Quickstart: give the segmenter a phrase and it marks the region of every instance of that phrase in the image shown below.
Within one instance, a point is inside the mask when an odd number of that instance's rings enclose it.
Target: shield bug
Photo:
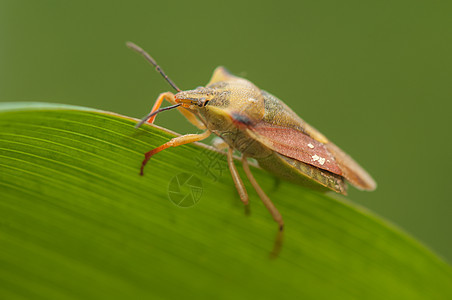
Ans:
[[[166,143],[146,153],[141,166],[141,175],[146,164],[152,156],[167,148],[203,140],[213,133],[221,138],[222,142],[217,144],[218,148],[227,148],[227,159],[231,174],[241,200],[247,208],[249,202],[247,192],[233,161],[233,151],[238,150],[242,155],[242,163],[245,174],[278,225],[279,231],[273,254],[278,253],[281,244],[284,225],[283,218],[275,206],[256,181],[250,170],[247,158],[254,158],[262,168],[278,176],[314,189],[324,191],[332,190],[341,194],[346,194],[346,180],[359,189],[372,191],[377,187],[372,177],[349,156],[317,130],[305,122],[285,104],[275,96],[259,88],[249,81],[231,74],[222,67],[216,68],[210,81],[205,87],[199,87],[193,90],[182,91],[169,78],[150,55],[138,46],[130,42],[126,45],[145,57],[177,92],[176,95],[170,92],[162,93],[157,99],[150,113],[141,120],[137,127],[147,122],[152,124],[158,112],[176,108],[193,124],[204,132],[200,134],[190,134],[174,138]],[[172,106],[160,108],[164,99],[170,102]]]

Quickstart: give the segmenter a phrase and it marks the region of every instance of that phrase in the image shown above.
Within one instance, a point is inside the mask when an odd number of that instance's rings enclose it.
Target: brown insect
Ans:
[[[350,157],[318,131],[305,122],[278,98],[259,88],[249,81],[231,74],[222,67],[218,67],[206,87],[199,87],[193,90],[182,91],[167,76],[152,57],[135,44],[128,42],[127,46],[145,57],[178,93],[167,92],[159,95],[151,111],[137,126],[138,127],[145,123],[153,123],[157,113],[166,110],[176,108],[195,126],[205,131],[200,134],[190,134],[174,138],[168,142],[146,153],[141,168],[141,175],[146,164],[152,156],[165,149],[203,140],[213,133],[222,139],[222,143],[217,144],[218,148],[226,148],[229,168],[241,200],[247,208],[249,201],[247,192],[233,161],[233,149],[242,153],[242,164],[246,175],[263,202],[279,226],[279,232],[273,254],[278,252],[281,244],[284,225],[283,218],[275,206],[256,181],[250,170],[247,158],[254,158],[262,168],[290,181],[322,191],[331,190],[346,195],[346,180],[359,189],[370,191],[376,189],[376,184],[369,174]],[[172,106],[159,109],[164,99],[170,102]]]

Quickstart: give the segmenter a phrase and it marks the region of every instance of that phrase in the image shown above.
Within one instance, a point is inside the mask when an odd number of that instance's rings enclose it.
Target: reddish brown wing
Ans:
[[[289,157],[331,172],[335,174],[343,176],[342,170],[336,161],[334,156],[330,152],[325,145],[319,142],[307,135],[295,129],[282,127],[269,124],[264,122],[260,122],[248,128],[248,132],[251,136],[271,149],[279,153]]]
[[[263,119],[247,127],[248,133],[257,140],[266,145],[271,149],[281,154],[342,176],[357,188],[367,190],[374,190],[376,187],[376,183],[366,171],[348,155],[330,141],[314,128],[305,122],[294,112],[278,98],[263,90],[261,90],[264,99],[265,113]]]
[[[372,177],[356,162],[349,156],[333,143],[329,142],[324,146],[333,154],[336,159],[336,161],[341,168],[345,178],[356,187],[363,190],[367,190],[371,191],[376,189],[376,183]]]
[[[329,141],[325,144],[318,141],[298,130],[291,128],[276,126],[262,121],[247,128],[248,134],[271,149],[281,154],[331,172],[344,177],[357,188],[367,190],[375,190],[376,184],[372,177],[351,158],[338,147]],[[312,128],[309,130],[316,130]]]

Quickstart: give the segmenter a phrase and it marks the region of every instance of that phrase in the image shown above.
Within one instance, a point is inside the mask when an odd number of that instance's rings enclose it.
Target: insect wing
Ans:
[[[283,155],[317,167],[330,172],[344,177],[357,188],[365,190],[374,190],[376,187],[376,183],[364,169],[342,150],[330,141],[314,128],[305,122],[280,100],[266,91],[262,91],[264,97],[265,109],[265,117],[260,121],[247,128],[248,134],[271,149]]]
[[[341,168],[345,178],[356,187],[363,190],[367,190],[371,191],[376,189],[376,183],[372,177],[356,162],[349,156],[333,143],[329,142],[329,143],[325,145],[329,151],[333,154],[336,159],[336,161]]]
[[[343,175],[340,167],[336,162],[335,158],[328,150],[325,145],[315,140],[302,132],[292,128],[286,128],[277,126],[263,122],[255,124],[247,129],[249,135],[271,149],[281,154],[339,175]]]

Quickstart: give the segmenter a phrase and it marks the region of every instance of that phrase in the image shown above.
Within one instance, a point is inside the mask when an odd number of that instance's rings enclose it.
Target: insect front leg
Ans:
[[[259,185],[252,174],[246,156],[242,154],[242,162],[243,168],[249,180],[261,199],[264,204],[271,214],[273,218],[278,224],[279,228],[275,241],[273,250],[271,254],[272,257],[277,257],[281,249],[283,238],[284,220],[283,222],[282,216],[278,210],[270,199],[265,193]]]
[[[249,198],[246,189],[234,163],[233,154],[233,150],[230,146],[228,149],[227,158],[229,168],[235,185],[241,200],[245,206],[245,213],[249,215]]]
[[[146,164],[152,156],[160,152],[161,151],[170,147],[175,147],[186,144],[203,140],[210,136],[211,132],[208,130],[203,133],[199,134],[189,134],[177,137],[172,139],[166,143],[146,153],[145,154],[145,158],[142,163],[140,171],[140,175],[143,175],[144,168]]]
[[[152,113],[158,110],[162,104],[163,100],[165,100],[169,102],[174,105],[178,103],[175,100],[175,96],[173,93],[169,92],[164,92],[166,93],[161,93],[154,104],[150,113]],[[185,109],[181,107],[176,108],[181,112],[188,121],[198,128],[202,130],[206,129],[205,125],[198,119],[196,118],[194,114]],[[146,123],[153,124],[157,115],[153,115]]]

